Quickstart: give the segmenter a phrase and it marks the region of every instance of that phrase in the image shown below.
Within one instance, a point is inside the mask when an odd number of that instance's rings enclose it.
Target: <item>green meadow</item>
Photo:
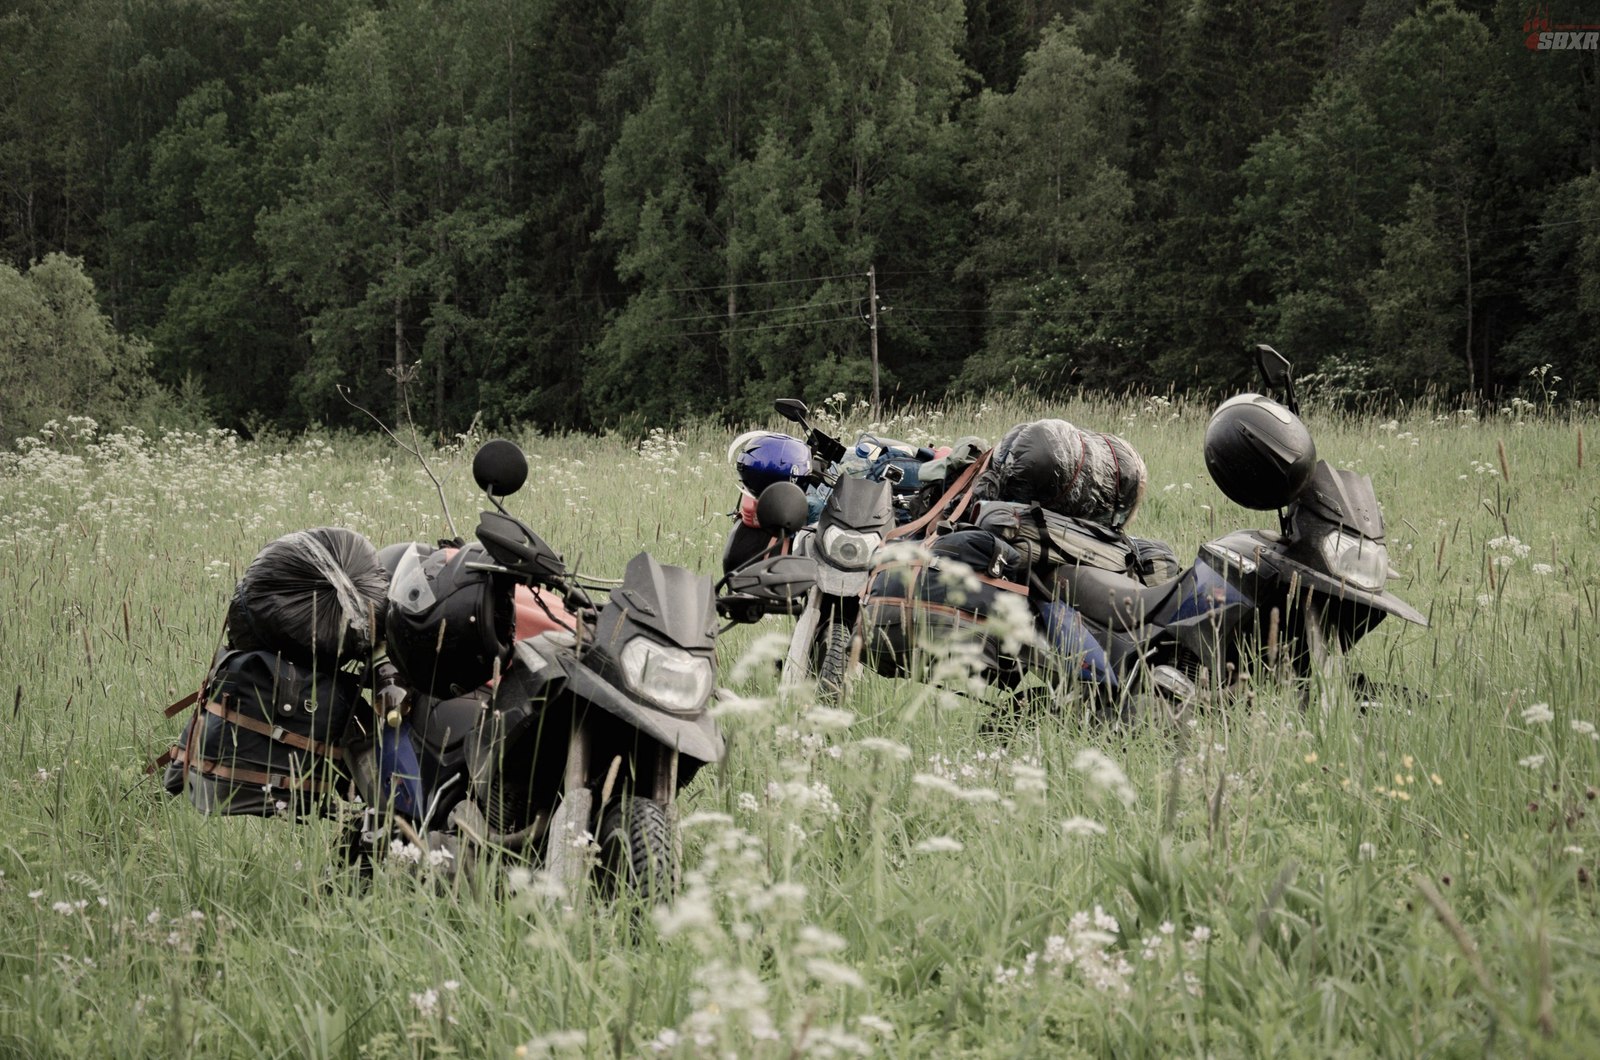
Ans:
[[[674,904],[653,910],[561,888],[531,866],[491,863],[477,879],[442,880],[389,860],[364,880],[341,864],[338,822],[203,818],[144,771],[179,729],[161,710],[196,686],[218,642],[233,583],[262,544],[293,529],[339,524],[381,543],[447,535],[439,500],[417,463],[382,438],[315,434],[243,441],[225,432],[144,435],[68,420],[0,459],[0,1057],[501,1057],[1525,1056],[1587,1054],[1600,1042],[1600,496],[1597,418],[1521,404],[1493,417],[1427,409],[1394,419],[1311,408],[1306,417],[1325,459],[1371,474],[1385,508],[1396,592],[1430,616],[1430,629],[1384,624],[1354,650],[1348,665],[1415,694],[1365,708],[1342,687],[1312,698],[1262,678],[1175,721],[1152,713],[1120,726],[1085,723],[1077,699],[1022,711],[1002,696],[862,676],[835,707],[779,693],[772,660],[787,640],[787,619],[735,630],[718,642],[730,755],[683,793],[683,882]],[[704,425],[634,437],[526,436],[531,482],[509,504],[585,573],[614,577],[636,551],[715,572],[736,488],[724,451],[734,432]],[[1200,445],[1207,409],[1159,400],[993,401],[903,412],[881,427],[914,442],[1000,436],[1012,423],[1049,414],[1124,435],[1147,459],[1151,484],[1133,531],[1170,541],[1187,562],[1204,538],[1274,518],[1230,505],[1205,476]],[[460,532],[470,534],[477,506],[468,467],[475,438],[429,451]],[[835,408],[847,435],[867,426],[864,411]]]

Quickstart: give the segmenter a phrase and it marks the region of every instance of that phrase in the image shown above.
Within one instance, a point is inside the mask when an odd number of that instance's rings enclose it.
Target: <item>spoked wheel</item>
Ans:
[[[610,895],[630,890],[643,899],[660,902],[669,901],[676,889],[678,865],[677,838],[667,808],[655,800],[622,793],[602,810],[599,835],[601,884]]]
[[[823,650],[817,671],[817,698],[826,703],[836,702],[843,694],[850,662],[849,657],[853,630],[852,625],[835,615],[829,617],[822,634],[818,641]]]

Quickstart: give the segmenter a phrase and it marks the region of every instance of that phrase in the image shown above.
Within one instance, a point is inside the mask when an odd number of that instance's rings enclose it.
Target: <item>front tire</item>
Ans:
[[[653,799],[624,794],[612,800],[602,811],[599,838],[601,880],[607,892],[614,895],[628,889],[646,901],[663,902],[670,900],[676,890],[678,873],[678,849],[677,838],[668,809]]]
[[[844,692],[850,663],[850,649],[854,631],[852,625],[835,616],[830,619],[818,641],[822,649],[822,656],[817,669],[817,698],[824,703],[837,702]]]

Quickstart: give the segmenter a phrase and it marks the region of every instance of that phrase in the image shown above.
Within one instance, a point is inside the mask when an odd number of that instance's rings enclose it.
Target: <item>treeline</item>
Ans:
[[[1530,50],[1526,3],[1427,4],[1372,0],[587,0],[13,0],[0,18],[0,257],[17,277],[55,251],[82,258],[115,330],[139,344],[157,381],[232,426],[359,421],[339,392],[388,416],[403,374],[421,423],[456,431],[474,419],[577,428],[705,414],[748,417],[777,394],[867,393],[873,270],[884,393],[900,400],[989,387],[1226,387],[1242,380],[1248,343],[1267,340],[1346,393],[1500,399],[1540,383],[1566,397],[1600,393],[1600,52]]]

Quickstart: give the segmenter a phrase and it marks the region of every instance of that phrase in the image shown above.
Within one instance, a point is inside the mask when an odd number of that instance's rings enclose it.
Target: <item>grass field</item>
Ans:
[[[1293,692],[1264,683],[1201,710],[1185,725],[1083,726],[1069,711],[1011,719],[997,700],[943,697],[918,684],[864,678],[836,711],[778,699],[767,653],[787,621],[731,632],[720,645],[723,680],[744,697],[726,721],[730,758],[685,792],[685,883],[674,907],[650,912],[560,892],[522,872],[515,896],[445,886],[388,863],[364,884],[337,866],[334,823],[202,818],[142,770],[177,732],[160,709],[195,686],[215,647],[233,581],[263,543],[289,530],[336,523],[384,542],[445,534],[437,500],[417,466],[382,440],[333,436],[244,443],[221,433],[146,438],[70,423],[0,465],[0,1056],[1171,1056],[1592,1055],[1600,1041],[1600,675],[1600,477],[1579,438],[1600,439],[1600,421],[1523,411],[1490,419],[1427,412],[1393,421],[1309,412],[1322,456],[1371,474],[1386,508],[1398,593],[1431,616],[1432,629],[1382,627],[1356,649],[1353,665],[1426,697],[1361,712],[1345,693],[1308,715]],[[731,434],[702,427],[644,440],[525,437],[533,478],[511,505],[584,571],[615,575],[635,551],[713,572],[735,489],[722,454]],[[1135,531],[1171,541],[1183,557],[1214,533],[1272,519],[1228,504],[1206,478],[1199,448],[1206,410],[1154,401],[969,407],[909,413],[885,426],[911,440],[1000,435],[1011,423],[1048,413],[1123,434],[1147,457],[1152,485]],[[475,509],[465,448],[436,454],[458,527],[469,534]]]

